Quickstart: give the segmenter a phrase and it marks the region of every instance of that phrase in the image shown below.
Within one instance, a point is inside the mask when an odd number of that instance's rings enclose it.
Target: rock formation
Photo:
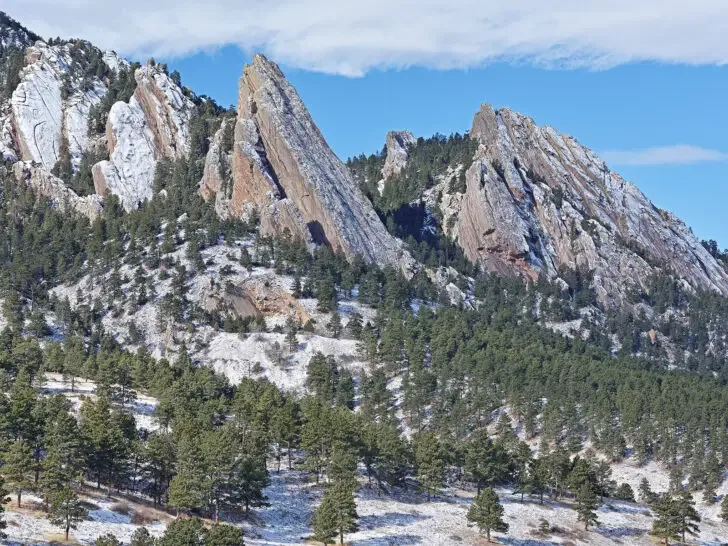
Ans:
[[[22,70],[20,83],[14,91],[10,103],[10,108],[4,115],[0,110],[0,149],[8,159],[32,160],[41,165],[45,170],[50,171],[59,159],[62,146],[66,144],[71,155],[73,166],[77,167],[83,152],[89,148],[88,119],[90,108],[99,102],[107,90],[106,82],[96,77],[86,78],[82,85],[81,78],[73,69],[72,45],[68,43],[52,46],[40,41],[26,49],[26,65]],[[112,52],[107,52],[104,57],[110,69],[115,70],[124,62]]]
[[[231,161],[233,187],[229,198],[223,198],[224,206],[230,214],[243,214],[252,206],[260,213],[262,231],[280,233],[285,230],[304,239],[326,244],[350,257],[360,255],[368,261],[397,264],[412,264],[401,242],[389,235],[373,208],[356,184],[347,168],[330,149],[297,93],[276,65],[260,55],[255,55],[252,65],[245,66],[240,84],[238,110]],[[202,192],[209,197],[222,186],[213,180],[203,180]],[[211,151],[205,171],[214,167],[220,155]]]
[[[593,272],[593,285],[600,300],[610,308],[621,304],[630,286],[659,271],[670,271],[687,280],[691,285],[728,294],[728,274],[703,247],[687,226],[673,215],[654,206],[638,188],[610,170],[598,156],[572,138],[561,134],[550,127],[539,127],[529,118],[507,109],[496,111],[485,104],[474,118],[471,136],[481,144],[466,175],[467,187],[451,233],[471,260],[481,262],[489,271],[535,278],[540,274],[555,278],[562,267]]]
[[[417,139],[409,131],[391,131],[387,134],[386,143],[387,155],[382,170],[382,174],[385,180],[391,176],[399,173],[405,167],[408,157],[408,148],[415,143]]]
[[[119,102],[112,106],[107,120],[106,137],[110,159],[96,164],[93,169],[94,184],[98,194],[103,195],[108,191],[118,196],[126,211],[134,209],[142,202],[151,198],[155,168],[158,160],[163,157],[174,159],[182,157],[189,152],[189,121],[194,110],[194,104],[184,95],[182,91],[159,66],[149,64],[138,69],[135,74],[137,87],[129,103]]]
[[[73,211],[88,217],[92,222],[103,210],[101,199],[98,195],[79,197],[74,191],[67,187],[63,181],[30,162],[16,162],[13,166],[13,174],[18,182],[28,184],[38,195],[48,198],[60,211]]]

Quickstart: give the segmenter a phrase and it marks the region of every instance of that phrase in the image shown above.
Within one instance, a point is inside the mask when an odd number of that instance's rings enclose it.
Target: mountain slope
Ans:
[[[463,170],[463,164],[441,166],[442,175],[425,185],[424,198],[442,220],[442,230],[463,249],[468,258],[495,274],[524,277],[533,280],[541,275],[551,279],[570,276],[576,271],[593,288],[600,302],[610,309],[626,304],[630,290],[646,288],[648,280],[657,274],[674,274],[695,289],[711,290],[728,296],[728,273],[703,246],[686,225],[671,213],[655,207],[637,187],[609,169],[604,161],[573,138],[559,133],[551,127],[539,127],[529,118],[508,109],[495,111],[486,103],[475,116],[470,135],[478,147],[464,176],[464,183],[455,183]],[[384,184],[412,183],[386,168],[392,155],[389,151],[383,164],[390,174]],[[402,176],[426,176],[414,167]],[[398,150],[397,157],[406,159],[407,155]],[[394,141],[388,137],[388,148]],[[399,158],[399,171],[404,167]]]

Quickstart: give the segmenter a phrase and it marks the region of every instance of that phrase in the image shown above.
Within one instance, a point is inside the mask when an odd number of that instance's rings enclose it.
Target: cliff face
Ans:
[[[561,267],[593,271],[593,285],[601,301],[611,307],[621,304],[630,285],[644,281],[652,274],[661,270],[672,271],[696,287],[713,289],[728,295],[728,275],[705,249],[684,223],[671,214],[656,207],[632,184],[610,170],[598,156],[572,138],[558,133],[552,127],[538,127],[531,119],[506,109],[495,111],[485,104],[474,118],[471,135],[480,145],[472,165],[466,173],[467,189],[461,201],[452,233],[471,260],[480,262],[490,271],[533,278],[541,273],[554,278]]]
[[[67,145],[70,153],[73,166],[77,167],[83,152],[89,148],[88,119],[90,108],[99,102],[108,90],[104,79],[92,76],[79,76],[73,65],[82,66],[91,46],[82,47],[66,44],[50,46],[40,40],[26,49],[26,64],[20,75],[20,83],[13,92],[9,104],[0,110],[0,150],[5,158],[12,161],[19,160],[34,161],[47,170],[51,170],[60,157],[62,146]],[[117,70],[119,66],[125,63],[112,52],[106,52],[103,58],[109,70]]]
[[[194,104],[183,94],[181,89],[158,66],[147,65],[138,69],[135,74],[137,87],[129,103],[118,102],[113,105],[109,113],[106,130],[109,159],[93,166],[93,175],[96,192],[101,195],[108,191],[118,196],[126,211],[134,209],[142,202],[151,198],[155,168],[158,160],[163,157],[173,159],[183,157],[189,150],[189,121],[194,110]]]
[[[231,195],[224,205],[228,213],[240,214],[253,205],[259,210],[263,231],[279,233],[286,230],[304,239],[326,244],[350,257],[360,255],[369,261],[398,264],[407,261],[401,242],[388,234],[373,208],[356,184],[347,168],[330,149],[297,93],[276,65],[260,55],[256,55],[252,64],[245,67],[240,83],[238,111],[231,162],[233,188]],[[211,195],[216,184],[203,182],[203,195]],[[210,169],[217,156],[208,156]]]

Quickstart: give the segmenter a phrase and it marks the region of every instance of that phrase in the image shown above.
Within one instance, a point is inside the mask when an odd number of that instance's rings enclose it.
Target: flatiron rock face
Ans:
[[[183,93],[177,84],[158,66],[149,64],[138,69],[135,74],[137,87],[129,103],[117,102],[110,110],[106,128],[109,159],[96,164],[93,169],[94,182],[97,193],[103,195],[108,191],[118,196],[122,204],[127,211],[135,208],[142,202],[151,198],[154,174],[158,160],[162,158],[178,159],[189,153],[189,122],[194,110],[194,105]]]
[[[693,286],[728,293],[728,274],[713,258],[685,224],[673,215],[654,206],[638,188],[609,169],[602,159],[571,137],[560,134],[551,127],[539,127],[529,118],[507,109],[495,111],[488,105],[484,105],[474,118],[471,134],[480,143],[473,162],[466,174],[467,186],[452,234],[471,260],[480,262],[491,272],[535,278],[541,273],[554,279],[562,268],[593,271],[593,285],[601,301],[610,307],[622,304],[628,289],[658,271],[670,271],[685,279]]]
[[[386,141],[386,145],[387,153],[382,170],[382,174],[385,180],[391,176],[399,173],[405,167],[408,157],[408,150],[410,146],[417,142],[413,134],[408,131],[391,131],[387,134]]]
[[[242,215],[253,206],[259,212],[263,231],[280,233],[287,230],[294,236],[326,244],[350,257],[360,255],[368,261],[411,266],[411,258],[403,249],[403,244],[388,233],[370,203],[358,187],[349,171],[330,149],[297,93],[276,65],[260,55],[256,55],[252,64],[245,67],[240,83],[238,110],[231,161],[232,191],[222,199],[226,214]],[[221,186],[212,175],[202,181],[201,192],[209,197]],[[206,170],[220,164],[220,154],[211,149]]]

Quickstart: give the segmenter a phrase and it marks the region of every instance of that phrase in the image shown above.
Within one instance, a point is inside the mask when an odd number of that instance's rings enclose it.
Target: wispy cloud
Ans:
[[[234,43],[248,51],[263,51],[279,62],[294,67],[355,76],[376,68],[398,68],[416,65],[437,68],[465,68],[502,60],[552,67],[601,69],[632,61],[645,60],[673,63],[704,64],[728,64],[728,2],[722,0],[559,0],[548,2],[541,0],[303,0],[153,0],[126,0],[121,8],[117,0],[3,0],[3,10],[44,36],[81,37],[128,55],[180,55]]]
[[[610,165],[654,165],[687,164],[705,162],[728,161],[728,153],[717,150],[688,145],[672,145],[631,150],[617,150],[605,151],[600,154]]]

